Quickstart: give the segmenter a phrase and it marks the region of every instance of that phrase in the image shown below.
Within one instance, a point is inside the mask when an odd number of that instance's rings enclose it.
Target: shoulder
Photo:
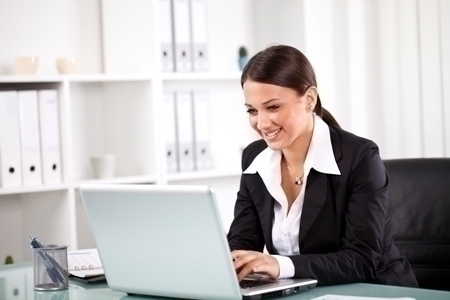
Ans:
[[[329,126],[330,130],[331,137],[333,143],[333,135],[339,137],[341,143],[345,145],[347,144],[354,145],[356,142],[356,145],[363,146],[365,145],[376,146],[375,142],[369,139],[362,137],[361,137],[343,129],[337,127],[331,126]]]
[[[347,171],[353,170],[359,166],[364,165],[370,168],[377,167],[375,168],[382,170],[383,166],[379,153],[379,149],[376,143],[369,139],[358,136],[352,133],[336,127],[330,126],[330,136],[335,157],[340,169],[347,169]],[[368,166],[366,162],[370,162]]]
[[[331,141],[335,155],[336,161],[342,174],[352,174],[365,178],[375,176],[379,177],[379,179],[374,181],[384,180],[384,165],[381,159],[378,146],[376,143],[369,139],[358,136],[342,129],[330,126]]]
[[[334,151],[345,155],[354,155],[357,153],[364,152],[370,149],[374,150],[377,152],[379,151],[376,143],[369,139],[359,136],[347,131],[337,127],[330,126],[330,136],[333,148]]]
[[[260,154],[263,150],[267,148],[267,143],[262,139],[255,141],[251,143],[243,150],[242,159],[242,169],[244,170],[253,162],[254,158]]]

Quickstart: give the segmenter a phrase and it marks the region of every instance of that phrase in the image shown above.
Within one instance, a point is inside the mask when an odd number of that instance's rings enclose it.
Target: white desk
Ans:
[[[161,300],[169,298],[136,296],[128,296],[124,293],[112,291],[105,282],[99,283],[81,283],[72,279],[69,285],[69,289],[55,292],[38,292],[33,290],[33,275],[31,262],[21,264],[8,265],[0,267],[0,300],[16,300],[20,299],[27,300],[117,300],[159,299]],[[328,294],[335,294],[357,296],[384,297],[410,297],[420,300],[450,300],[450,292],[411,288],[370,284],[357,283],[353,284],[318,287],[306,292],[281,298],[287,300],[303,300],[310,299]]]

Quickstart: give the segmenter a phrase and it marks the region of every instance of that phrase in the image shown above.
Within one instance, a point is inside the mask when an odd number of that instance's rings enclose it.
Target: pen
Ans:
[[[62,283],[61,284],[65,285],[64,279],[63,278],[60,273],[56,267],[58,265],[56,261],[51,257],[47,254],[47,252],[43,249],[42,245],[37,239],[32,237],[33,236],[29,236],[31,240],[30,243],[32,247],[33,248],[42,249],[38,252],[42,259],[42,260],[46,267],[47,272],[49,276],[56,286],[58,286],[58,281]]]

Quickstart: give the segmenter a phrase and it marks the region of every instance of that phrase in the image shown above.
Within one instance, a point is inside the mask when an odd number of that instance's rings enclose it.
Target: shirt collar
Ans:
[[[305,170],[313,168],[317,171],[323,173],[335,175],[341,175],[335,159],[331,141],[329,127],[320,117],[314,114],[314,125],[313,134],[305,163]],[[264,182],[268,182],[264,179],[276,179],[277,182],[281,183],[281,172],[280,167],[281,155],[281,151],[275,151],[267,147],[257,156],[255,158],[248,168],[242,174],[252,174],[259,173]]]

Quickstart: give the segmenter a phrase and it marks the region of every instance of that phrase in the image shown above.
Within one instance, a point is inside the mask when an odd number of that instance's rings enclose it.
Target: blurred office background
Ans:
[[[297,47],[309,57],[317,73],[319,88],[325,107],[334,113],[343,127],[355,133],[375,140],[379,144],[383,158],[433,156],[450,156],[450,1],[444,0],[235,0],[226,1],[210,0],[208,6],[224,7],[211,12],[228,12],[223,14],[208,15],[209,19],[216,20],[209,29],[209,44],[213,68],[228,70],[237,70],[235,45],[227,45],[227,39],[231,36],[238,36],[251,55],[272,43],[284,43]],[[69,53],[78,56],[78,73],[97,73],[103,71],[103,51],[99,1],[85,0],[51,1],[2,0],[0,4],[0,74],[14,74],[12,60],[17,55],[35,54],[41,57],[39,74],[55,74],[54,57]],[[125,22],[134,15],[125,15],[120,22]],[[140,1],[132,0],[127,5],[139,5]]]
[[[117,166],[123,183],[175,184],[180,183],[212,185],[216,190],[225,228],[232,220],[233,203],[239,182],[239,151],[255,137],[248,128],[239,81],[238,48],[245,45],[250,56],[272,44],[290,44],[305,53],[315,69],[323,105],[334,115],[344,129],[373,140],[379,145],[382,158],[433,157],[450,156],[450,0],[207,0],[206,20],[209,57],[209,70],[198,77],[161,75],[157,52],[159,45],[155,7],[157,0],[1,0],[0,5],[0,80],[5,90],[12,83],[18,87],[29,84],[15,76],[14,57],[22,55],[39,55],[39,68],[35,78],[44,78],[45,85],[54,81],[64,95],[69,95],[74,105],[61,115],[70,117],[68,129],[73,137],[63,153],[64,182],[59,191],[18,189],[13,192],[0,190],[0,259],[12,251],[19,252],[19,261],[29,259],[26,239],[32,229],[39,238],[54,242],[63,241],[75,248],[94,247],[78,196],[78,184],[91,177],[86,166],[89,148],[101,149],[98,141],[111,139],[120,159],[121,152],[130,164]],[[212,149],[215,154],[215,167],[218,171],[232,166],[237,172],[224,171],[170,175],[162,162],[165,139],[160,137],[163,119],[158,113],[154,98],[162,97],[164,89],[193,87],[200,89],[207,88],[215,102],[211,110]],[[77,76],[94,76],[87,79],[76,79],[69,89],[58,74],[54,58],[71,54],[77,57]],[[55,222],[62,222],[66,228],[60,231],[32,217],[42,207],[55,209],[58,214]],[[140,100],[122,107],[118,98],[121,93],[128,98],[152,98],[152,105]],[[110,104],[97,104],[96,96],[114,99]],[[44,219],[50,215],[41,211],[38,216]],[[39,84],[39,79],[31,79],[30,83]]]

